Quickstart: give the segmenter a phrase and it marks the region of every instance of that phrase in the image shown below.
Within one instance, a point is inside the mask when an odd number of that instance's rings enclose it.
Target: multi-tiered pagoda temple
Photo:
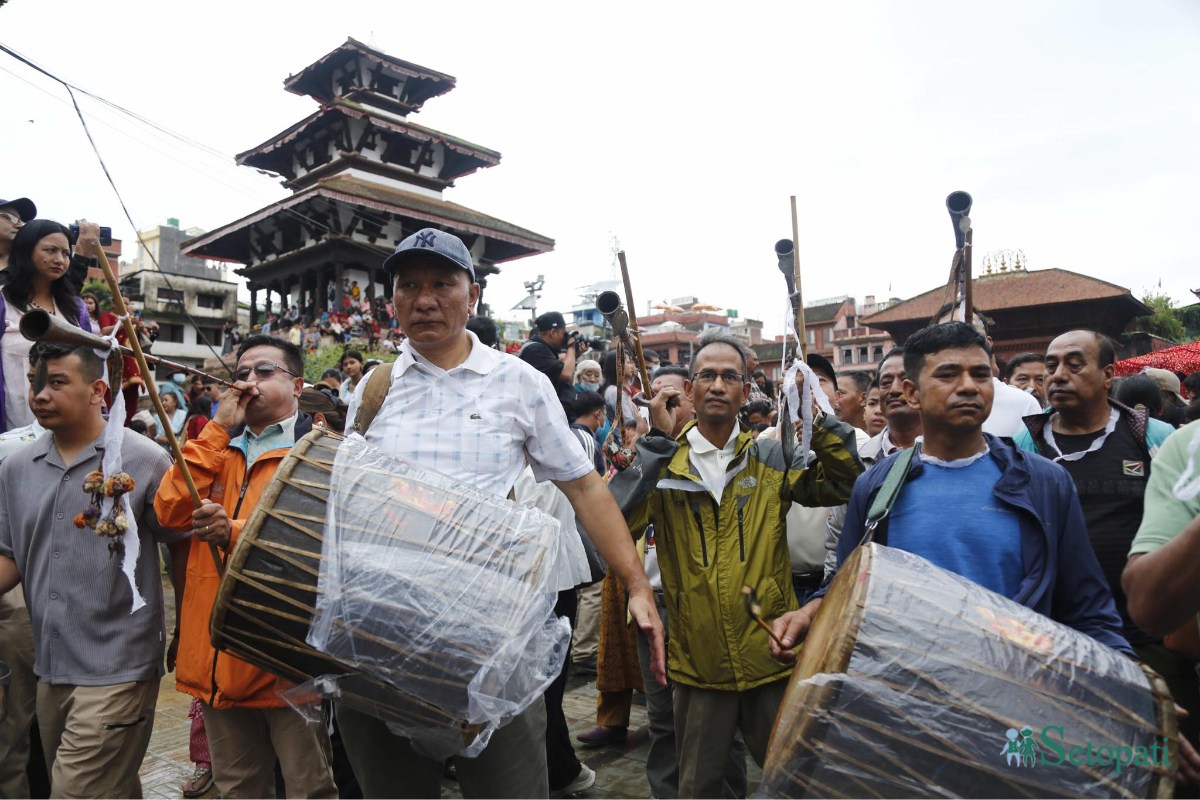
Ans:
[[[443,191],[461,177],[499,163],[500,153],[447,134],[418,125],[408,119],[428,100],[454,89],[456,78],[389,56],[352,39],[285,81],[286,90],[315,99],[321,109],[257,147],[237,155],[236,163],[280,175],[292,196],[183,244],[183,253],[244,264],[237,272],[247,278],[251,295],[251,326],[256,322],[258,291],[266,291],[265,308],[270,312],[273,293],[305,308],[326,309],[331,293],[339,307],[345,283],[355,281],[372,300],[388,291],[377,266],[402,238],[426,226],[451,231],[464,240],[473,253],[480,284],[503,262],[552,250],[555,242],[547,237],[443,199]]]

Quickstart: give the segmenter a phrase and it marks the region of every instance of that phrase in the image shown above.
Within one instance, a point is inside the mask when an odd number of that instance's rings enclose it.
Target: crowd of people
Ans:
[[[347,345],[354,341],[365,342],[368,349],[380,349],[391,352],[397,352],[405,337],[399,325],[394,303],[381,297],[370,300],[361,289],[356,280],[344,279],[343,298],[340,307],[336,303],[336,286],[329,284],[327,308],[319,310],[314,299],[303,309],[298,305],[285,305],[280,314],[267,310],[265,321],[251,330],[251,334],[275,335],[288,341],[312,355],[321,347],[333,344]],[[234,332],[232,337],[226,337],[225,353],[231,352],[240,341],[240,335]]]
[[[20,340],[12,321],[36,306],[88,331],[113,330],[96,300],[81,297],[70,273],[96,231],[37,220],[29,201],[0,201],[0,241],[7,267],[0,303],[4,325],[0,452],[0,658],[13,670],[7,720],[0,724],[0,794],[27,797],[33,720],[53,796],[136,796],[163,670],[174,669],[177,689],[191,697],[193,776],[181,790],[196,797],[213,786],[224,797],[439,797],[443,776],[452,771],[464,796],[548,797],[587,791],[597,776],[574,749],[625,745],[634,694],[644,694],[650,728],[645,774],[653,797],[745,797],[748,755],[762,766],[795,657],[842,566],[864,538],[915,554],[1155,668],[1182,712],[1178,769],[1185,789],[1199,783],[1200,661],[1200,431],[1197,377],[1154,371],[1115,381],[1115,345],[1094,330],[1063,331],[1043,352],[997,361],[985,315],[955,322],[951,308],[885,356],[875,371],[840,374],[817,353],[794,366],[797,393],[759,370],[753,350],[727,333],[706,331],[683,366],[645,352],[646,386],[622,340],[600,352],[571,333],[557,311],[538,316],[533,337],[513,353],[502,352],[492,322],[471,316],[480,293],[470,252],[457,236],[429,228],[407,237],[381,265],[395,285],[390,303],[344,286],[348,315],[292,309],[236,342],[231,384],[177,375],[161,386],[168,419],[107,420],[115,388],[93,347]],[[444,760],[354,704],[315,699],[297,714],[273,671],[213,647],[210,626],[224,563],[292,445],[316,427],[357,432],[368,443],[487,495],[536,505],[559,520],[572,566],[557,577],[555,611],[573,626],[572,650],[540,696],[501,725],[478,755]],[[312,386],[303,377],[309,334],[379,338],[377,327],[398,332],[396,361],[373,364],[352,348]],[[595,674],[599,695],[595,728],[571,740],[561,703],[572,671]],[[157,545],[166,545],[177,614],[168,631]],[[742,593],[752,586],[770,634],[747,617]],[[164,449],[165,424],[183,442],[181,462]],[[451,609],[442,610],[444,627],[470,626]],[[811,416],[783,399],[812,396]]]

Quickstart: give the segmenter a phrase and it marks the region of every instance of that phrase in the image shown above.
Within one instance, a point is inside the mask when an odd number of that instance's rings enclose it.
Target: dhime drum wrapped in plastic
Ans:
[[[493,732],[539,697],[561,668],[571,630],[552,614],[557,592],[551,582],[557,566],[559,524],[542,512],[485,494],[382,452],[353,435],[338,448],[332,471],[314,614],[307,642],[356,672],[388,686],[409,702],[351,703],[387,721],[395,732],[410,737],[429,754],[478,753]],[[318,680],[308,687],[332,693]]]
[[[1177,765],[1177,727],[1172,700],[1162,679],[1111,648],[909,553],[871,543],[857,549],[839,571],[807,637],[773,731],[760,792],[765,797],[1171,797]]]

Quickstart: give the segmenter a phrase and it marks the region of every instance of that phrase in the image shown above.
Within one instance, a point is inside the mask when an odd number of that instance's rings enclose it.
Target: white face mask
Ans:
[[[185,373],[174,373],[171,377],[173,381],[178,384],[182,384],[185,379]]]
[[[585,382],[581,381],[580,384],[585,390],[595,392],[599,392],[601,384],[599,383]]]

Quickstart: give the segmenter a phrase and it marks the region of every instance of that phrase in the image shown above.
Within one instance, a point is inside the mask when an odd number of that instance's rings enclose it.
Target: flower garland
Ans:
[[[129,528],[129,522],[124,512],[124,505],[121,501],[122,496],[135,488],[135,483],[132,477],[124,472],[119,472],[106,480],[101,470],[94,470],[85,477],[82,489],[93,498],[88,507],[74,518],[74,523],[77,528],[92,528],[97,536],[108,538],[108,551],[114,554],[123,549],[122,537]],[[113,499],[107,517],[102,519],[102,506],[105,496]]]

